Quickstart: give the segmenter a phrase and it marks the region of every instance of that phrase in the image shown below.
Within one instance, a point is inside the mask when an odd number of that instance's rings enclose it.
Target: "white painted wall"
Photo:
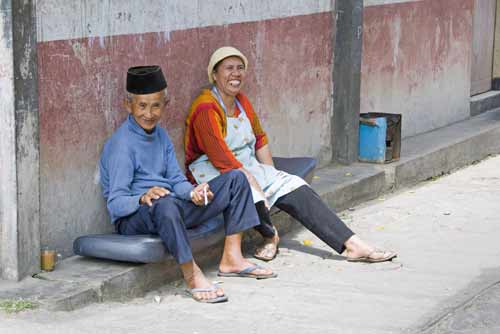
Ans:
[[[364,7],[382,5],[393,4],[402,3],[413,2],[424,1],[422,0],[365,0],[364,3]],[[433,0],[436,1],[441,1],[439,0]]]
[[[329,0],[213,0],[146,0],[142,1],[132,0],[37,0],[37,37],[39,42],[90,37],[98,37],[151,32],[166,32],[201,27],[228,24],[319,13],[331,10],[333,1]]]

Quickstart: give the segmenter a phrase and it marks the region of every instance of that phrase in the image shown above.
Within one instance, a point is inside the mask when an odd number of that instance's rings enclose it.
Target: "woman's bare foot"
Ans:
[[[275,235],[271,238],[264,238],[264,242],[261,246],[257,248],[254,254],[254,257],[261,260],[266,261],[270,261],[274,259],[279,251],[279,243],[280,239],[277,231],[275,228]]]
[[[209,281],[207,279],[201,270],[193,260],[180,266],[183,273],[184,279],[189,290],[196,289],[211,290],[213,291],[193,292],[191,293],[194,299],[198,301],[207,301],[215,299],[215,298],[224,296],[224,292],[222,288],[217,287],[213,290],[213,284]]]
[[[391,260],[398,256],[395,252],[379,250],[360,239],[356,234],[351,237],[345,242],[346,249],[345,253],[348,261],[353,262],[365,262],[369,263],[382,262]]]

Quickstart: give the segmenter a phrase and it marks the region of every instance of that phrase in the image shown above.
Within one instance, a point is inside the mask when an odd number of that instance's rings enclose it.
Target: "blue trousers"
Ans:
[[[234,170],[221,175],[208,182],[210,188],[214,194],[212,201],[206,206],[197,206],[193,202],[184,200],[171,196],[166,196],[154,201],[152,206],[143,205],[133,214],[120,219],[117,223],[117,232],[124,235],[149,234],[158,234],[169,252],[180,265],[193,259],[191,248],[186,229],[195,227],[212,218],[222,213],[224,217],[226,235],[235,234],[256,226],[260,223],[253,201],[250,187],[246,178],[242,172]]]

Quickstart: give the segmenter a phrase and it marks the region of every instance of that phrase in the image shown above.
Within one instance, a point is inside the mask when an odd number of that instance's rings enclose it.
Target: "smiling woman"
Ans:
[[[267,137],[249,100],[242,92],[248,68],[247,58],[238,50],[232,47],[221,47],[212,54],[207,70],[209,82],[213,85],[211,89],[206,89],[196,98],[191,107],[186,121],[185,144],[185,162],[191,182],[200,183],[207,182],[232,170],[238,170],[244,173],[251,187],[253,200],[261,223],[255,227],[264,239],[264,244],[256,250],[254,257],[268,261],[274,259],[278,252],[279,236],[270,219],[269,212],[270,207],[275,205],[292,216],[339,253],[346,251],[348,260],[358,262],[383,262],[396,257],[396,253],[377,250],[357,237],[300,177],[289,174],[274,167]]]
[[[226,58],[215,66],[213,76],[215,81],[217,82],[217,86],[222,97],[227,100],[230,96],[234,97],[240,92],[244,78],[246,74],[246,70],[243,61],[240,57],[233,56]],[[234,110],[227,110],[231,115]]]
[[[234,106],[234,98],[241,90],[245,79],[248,66],[248,60],[239,50],[229,47],[222,47],[215,51],[211,58],[207,69],[209,81],[211,84],[215,84],[218,88],[220,95],[224,102],[225,106]],[[230,110],[224,110],[232,115],[234,110],[230,108]]]

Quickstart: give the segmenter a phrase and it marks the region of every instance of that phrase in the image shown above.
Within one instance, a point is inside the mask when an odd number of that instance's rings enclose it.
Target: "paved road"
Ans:
[[[500,280],[476,296],[469,301],[462,304],[447,314],[427,330],[426,329],[425,334],[496,334],[500,333]]]
[[[184,295],[182,287],[174,283],[148,295],[125,304],[111,303],[95,305],[73,312],[59,312],[31,311],[13,315],[0,314],[0,333],[70,334],[75,333],[262,333],[406,333],[410,332],[443,333],[495,333],[500,320],[491,312],[499,309],[500,292],[494,283],[500,281],[500,222],[498,216],[500,197],[500,157],[495,157],[432,182],[426,182],[416,187],[382,197],[341,214],[357,233],[382,247],[398,250],[400,256],[397,262],[373,265],[347,263],[342,257],[332,253],[327,247],[306,230],[284,239],[279,257],[271,265],[280,275],[275,280],[223,279],[223,285],[230,297],[230,302],[222,305],[207,305],[196,303]],[[304,246],[305,239],[311,241],[312,245]],[[155,295],[161,298],[158,304],[154,299]]]

